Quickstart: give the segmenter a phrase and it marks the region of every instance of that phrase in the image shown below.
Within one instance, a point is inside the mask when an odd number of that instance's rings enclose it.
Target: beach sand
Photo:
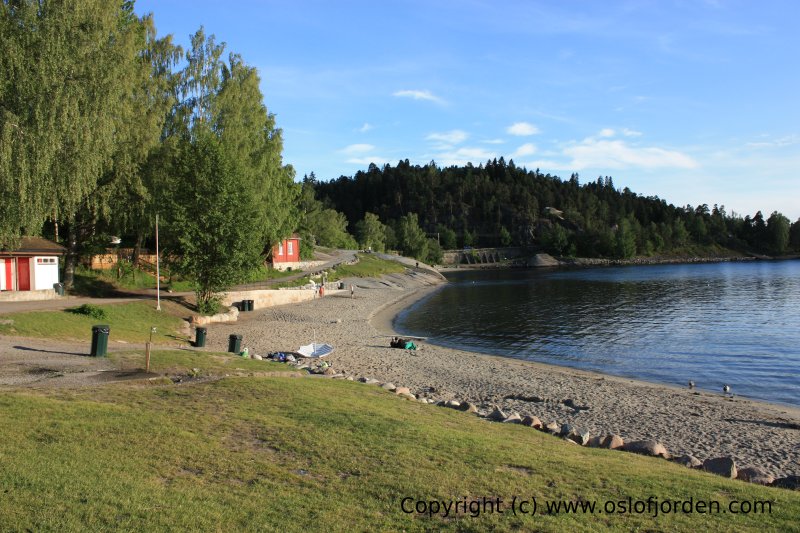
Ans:
[[[450,349],[419,341],[417,352],[390,348],[392,320],[399,311],[441,286],[440,276],[414,269],[377,280],[347,279],[345,284],[355,283],[355,298],[350,298],[350,291],[330,291],[324,298],[302,303],[242,313],[237,323],[209,325],[207,348],[226,351],[229,334],[243,334],[243,346],[258,354],[280,351],[295,351],[301,345],[314,341],[332,344],[336,349],[327,359],[335,370],[357,378],[364,376],[410,388],[413,394],[439,400],[470,401],[485,411],[497,406],[507,412],[537,416],[546,424],[550,422],[569,423],[594,435],[620,434],[626,441],[652,439],[663,443],[672,456],[690,454],[701,460],[723,456],[734,457],[738,467],[759,467],[777,477],[800,474],[800,409],[709,392],[668,386],[572,369]]]

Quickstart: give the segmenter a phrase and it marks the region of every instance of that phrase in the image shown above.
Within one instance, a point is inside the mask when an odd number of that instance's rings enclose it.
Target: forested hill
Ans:
[[[305,180],[304,187],[314,186],[317,199],[344,214],[358,237],[359,222],[369,213],[377,215],[381,222],[396,229],[414,213],[421,228],[430,237],[438,237],[443,249],[461,246],[539,245],[554,253],[591,257],[626,257],[683,251],[700,246],[711,247],[717,245],[740,251],[779,254],[800,248],[800,220],[793,224],[782,214],[774,212],[766,219],[761,212],[742,217],[719,206],[676,207],[657,197],[643,197],[626,188],[618,190],[609,176],[582,184],[575,173],[568,180],[519,167],[500,158],[479,166],[438,168],[433,162],[425,166],[411,165],[407,160],[380,168],[373,164],[367,171],[327,182],[317,182],[313,175]]]

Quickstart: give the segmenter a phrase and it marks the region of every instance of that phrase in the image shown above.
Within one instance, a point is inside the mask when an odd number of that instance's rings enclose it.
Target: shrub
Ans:
[[[66,311],[71,313],[88,316],[97,320],[103,320],[107,318],[106,311],[100,307],[90,304],[84,304],[78,307],[66,309]]]

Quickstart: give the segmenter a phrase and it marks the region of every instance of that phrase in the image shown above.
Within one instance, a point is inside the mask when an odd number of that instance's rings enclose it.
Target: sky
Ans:
[[[186,49],[190,35],[202,26],[259,72],[266,106],[284,135],[283,160],[294,167],[298,180],[312,172],[322,181],[407,159],[413,164],[477,165],[501,156],[515,164],[568,179],[574,171],[582,183],[611,175],[616,186],[678,205],[718,204],[742,216],[779,211],[795,222],[800,214],[800,1],[654,0],[650,1],[422,0],[319,1],[315,0],[136,0],[137,14],[152,13],[159,35],[171,34]]]

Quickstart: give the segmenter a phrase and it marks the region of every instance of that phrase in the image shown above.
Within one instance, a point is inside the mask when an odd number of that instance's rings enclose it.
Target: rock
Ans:
[[[397,394],[410,394],[411,392],[409,388],[407,387],[396,387],[394,391],[396,395]]]
[[[603,437],[599,436],[594,436],[596,437],[591,437],[587,443],[587,447],[597,448],[601,447],[603,441]]]
[[[352,376],[347,376],[345,379],[349,381],[355,381],[355,378]]]
[[[573,440],[565,436],[561,437],[561,440],[573,445],[577,445],[577,443]]]
[[[521,423],[522,419],[522,418],[518,413],[514,412],[513,411],[510,415],[503,420],[504,423]]]
[[[561,425],[560,430],[560,436],[564,436],[565,437],[569,435],[574,431],[575,431],[575,427],[570,424],[566,423]]]
[[[408,400],[415,400],[417,399],[416,396],[410,393],[401,393],[397,395]]]
[[[759,468],[753,467],[748,467],[737,471],[737,479],[752,483],[763,485],[771,485],[775,480],[774,476]]]
[[[455,400],[448,400],[445,405],[447,407],[455,409],[459,409],[461,405],[461,403]]]
[[[559,434],[561,429],[561,425],[554,421],[546,425],[544,429],[549,433],[555,435]]]
[[[800,476],[796,475],[789,476],[777,479],[773,482],[771,486],[793,490],[800,490]]]
[[[578,444],[585,447],[588,443],[591,437],[588,431],[583,431],[574,429],[571,433],[567,435],[567,438]]]
[[[502,421],[509,417],[508,416],[508,415],[498,408],[495,408],[488,416],[487,418],[494,421]]]
[[[737,477],[737,469],[734,460],[730,457],[720,457],[716,458],[707,459],[702,463],[703,470],[725,477],[733,479]]]
[[[388,382],[382,384],[381,387],[382,388],[388,391],[393,392],[395,391],[397,387],[393,384]]]
[[[378,385],[381,383],[377,380],[372,378],[362,377],[358,380],[362,383],[370,385]]]
[[[642,441],[635,441],[624,444],[623,449],[630,452],[650,456],[660,456],[666,459],[670,458],[669,453],[663,445],[653,440],[646,440]]]
[[[687,454],[682,456],[673,458],[672,460],[677,463],[690,468],[697,468],[701,467],[703,463],[695,457]]]
[[[461,404],[460,410],[470,413],[477,413],[478,411],[477,406],[474,404],[469,402],[465,402]]]
[[[252,357],[253,359],[258,360],[263,360],[263,358],[262,356],[257,354],[253,354]]]
[[[336,375],[338,373],[331,367],[327,367],[322,373],[323,375],[330,376]]]
[[[537,417],[528,415],[523,418],[521,422],[524,426],[532,427],[538,429],[542,429],[543,425],[542,421]]]

